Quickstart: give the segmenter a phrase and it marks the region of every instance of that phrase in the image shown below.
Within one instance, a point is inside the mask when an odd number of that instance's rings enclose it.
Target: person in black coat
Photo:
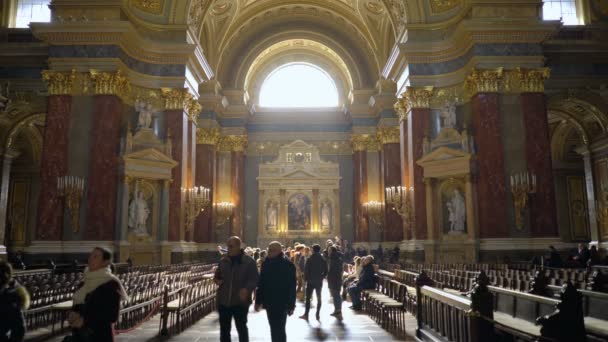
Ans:
[[[342,287],[343,263],[342,255],[335,246],[331,246],[328,248],[329,260],[329,265],[327,277],[328,285],[334,304],[335,309],[331,315],[335,316],[339,319],[342,319],[341,308],[342,304],[342,300],[340,292]]]
[[[84,281],[76,291],[73,297],[74,306],[68,317],[68,321],[73,329],[73,340],[78,341],[110,342],[114,341],[113,325],[118,319],[121,299],[128,299],[127,294],[120,280],[110,272],[110,265],[113,253],[103,247],[96,247],[89,256],[87,269],[84,274]]]
[[[273,342],[282,342],[286,341],[286,333],[285,329],[287,316],[291,316],[295,310],[296,292],[296,270],[294,264],[284,258],[281,243],[274,241],[269,244],[268,251],[268,256],[262,265],[256,293],[255,310],[259,311],[262,307],[266,310],[269,323],[271,330],[271,338]]]
[[[361,293],[363,290],[375,288],[376,284],[376,280],[375,271],[373,265],[373,256],[366,256],[363,261],[363,268],[358,280],[349,287],[348,291],[351,298],[353,304],[351,308],[359,312],[362,308],[361,298]]]
[[[299,318],[307,320],[310,309],[310,304],[313,291],[315,291],[317,296],[317,307],[316,316],[317,320],[320,320],[320,311],[322,302],[321,295],[323,280],[327,274],[327,262],[320,253],[321,249],[319,245],[316,243],[313,247],[313,254],[307,259],[304,272],[305,280],[307,283],[306,290],[305,313]]]
[[[26,329],[23,313],[29,305],[29,296],[26,290],[16,280],[12,279],[12,269],[11,265],[4,261],[0,261],[0,342],[19,342],[23,341]]]

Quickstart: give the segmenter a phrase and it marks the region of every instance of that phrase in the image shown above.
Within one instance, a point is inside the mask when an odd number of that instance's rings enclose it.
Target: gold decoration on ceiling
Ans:
[[[212,14],[217,16],[225,14],[232,6],[232,3],[228,2],[223,3],[219,4],[218,4],[212,7],[211,12]]]
[[[394,126],[396,127],[380,127],[377,133],[377,140],[379,140],[382,144],[399,143],[400,143],[400,131],[399,127]]]
[[[220,139],[220,132],[219,128],[197,128],[197,144],[216,145],[217,145]]]
[[[527,69],[517,68],[515,71],[518,79],[520,80],[520,88],[521,92],[526,93],[535,92],[544,93],[544,81],[550,77],[550,72],[549,68],[531,69]]]
[[[504,76],[504,71],[502,67],[495,69],[476,69],[475,67],[467,77],[465,81],[465,89],[473,95],[480,93],[494,93],[499,92],[501,88],[501,84]]]
[[[371,1],[366,3],[366,7],[368,11],[374,14],[382,14],[384,11],[384,7],[380,4],[375,2],[371,2]]]
[[[163,10],[164,4],[164,0],[133,0],[132,3],[134,7],[145,12],[153,14],[161,14]]]
[[[101,72],[94,69],[91,69],[89,73],[90,79],[94,84],[94,95],[122,95],[130,93],[131,87],[130,83],[127,77],[125,77],[120,69],[113,73],[111,72]]]
[[[47,83],[48,89],[48,93],[51,95],[71,95],[73,92],[73,83],[76,78],[77,74],[75,70],[73,70],[70,72],[61,72],[48,70],[44,70],[42,73],[42,79]]]
[[[456,7],[460,4],[461,0],[432,0],[430,1],[431,7],[431,9],[433,13],[440,13],[448,11]]]
[[[206,4],[209,0],[192,0],[188,14],[188,24],[198,27],[201,22],[202,22],[204,15]]]

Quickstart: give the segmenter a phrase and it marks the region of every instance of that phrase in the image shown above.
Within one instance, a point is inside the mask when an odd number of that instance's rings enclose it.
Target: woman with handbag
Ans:
[[[73,335],[64,340],[76,342],[110,342],[114,341],[113,325],[118,319],[121,299],[127,299],[128,297],[122,284],[118,278],[112,274],[110,268],[112,253],[105,248],[95,247],[88,258],[88,266],[84,274],[84,281],[74,294],[73,299],[74,307],[68,318],[70,325],[73,329]]]

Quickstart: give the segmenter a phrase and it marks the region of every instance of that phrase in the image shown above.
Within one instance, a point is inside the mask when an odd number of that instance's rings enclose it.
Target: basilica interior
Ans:
[[[92,248],[101,246],[113,252],[117,263],[129,261],[135,266],[198,263],[216,260],[218,247],[230,236],[239,236],[247,246],[264,248],[272,241],[310,245],[337,238],[353,248],[399,248],[399,261],[413,265],[451,263],[465,265],[526,262],[548,253],[551,245],[563,256],[575,254],[579,243],[594,247],[603,259],[608,248],[608,2],[601,0],[24,0],[0,1],[0,260],[18,258],[29,265],[85,261]]]

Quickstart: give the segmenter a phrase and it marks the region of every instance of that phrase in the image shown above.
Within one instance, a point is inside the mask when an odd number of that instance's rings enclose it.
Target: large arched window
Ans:
[[[304,63],[290,63],[282,66],[273,71],[264,81],[260,90],[259,103],[260,107],[291,108],[334,107],[339,106],[339,98],[337,88],[331,77],[321,69],[313,65]]]
[[[13,3],[17,5],[16,6],[14,13],[13,27],[18,28],[27,28],[31,22],[50,22],[51,17],[51,13],[49,8],[50,0],[18,0]]]

